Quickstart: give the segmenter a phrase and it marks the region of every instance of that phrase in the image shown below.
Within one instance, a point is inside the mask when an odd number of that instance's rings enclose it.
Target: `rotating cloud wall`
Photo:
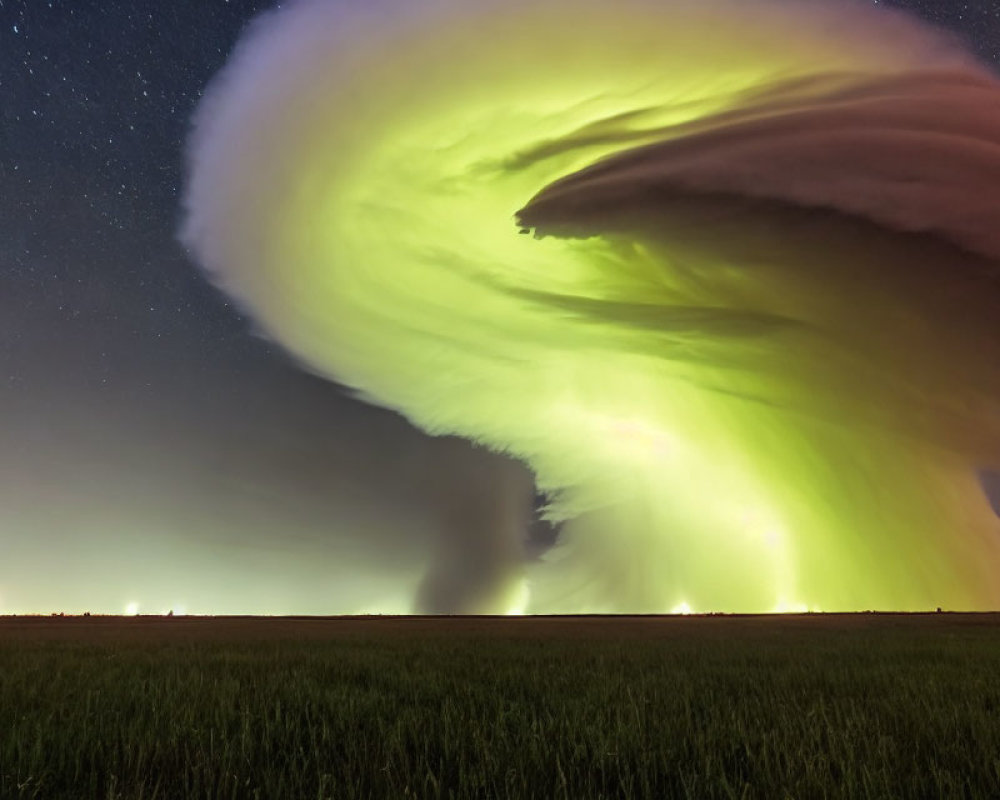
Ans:
[[[523,460],[549,498],[548,517],[563,524],[559,543],[539,559],[501,572],[470,611],[587,612],[709,610],[996,608],[1000,603],[1000,525],[978,477],[1000,462],[1000,82],[949,39],[899,14],[841,2],[526,0],[377,0],[367,3],[299,0],[257,19],[204,96],[191,133],[182,239],[211,276],[306,367],[340,381],[434,434],[457,434]]]

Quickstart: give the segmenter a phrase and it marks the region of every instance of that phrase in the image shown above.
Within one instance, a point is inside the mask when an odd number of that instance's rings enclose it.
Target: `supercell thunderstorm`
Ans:
[[[484,0],[297,1],[257,19],[203,98],[192,129],[182,238],[214,280],[308,368],[354,387],[369,401],[394,409],[428,432],[458,434],[524,461],[549,499],[546,514],[563,525],[558,544],[539,559],[502,573],[469,611],[598,612],[730,611],[979,608],[1000,607],[1000,524],[980,481],[1000,459],[1000,81],[947,37],[900,15],[852,3],[713,0]]]

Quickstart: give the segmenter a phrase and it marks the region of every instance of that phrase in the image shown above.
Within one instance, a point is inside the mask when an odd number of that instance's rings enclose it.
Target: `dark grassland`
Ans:
[[[993,615],[874,615],[789,617],[424,619],[0,618],[0,798],[159,798],[642,797],[655,798],[1000,797],[1000,617]]]

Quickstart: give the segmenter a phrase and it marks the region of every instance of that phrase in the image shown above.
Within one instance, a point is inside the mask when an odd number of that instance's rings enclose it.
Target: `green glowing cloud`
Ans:
[[[949,42],[898,14],[843,3],[696,1],[380,2],[365,4],[296,2],[258,20],[206,94],[191,135],[183,239],[215,280],[309,368],[342,381],[432,433],[456,433],[526,461],[551,499],[551,518],[566,521],[560,545],[520,576],[506,573],[479,610],[602,611],[983,608],[1000,604],[1000,530],[975,474],[1000,460],[1000,222],[990,198],[1000,176],[1000,83]]]

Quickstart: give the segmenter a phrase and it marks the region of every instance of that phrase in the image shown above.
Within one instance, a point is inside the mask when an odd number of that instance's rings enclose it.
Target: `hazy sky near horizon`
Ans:
[[[67,0],[0,0],[0,574],[0,613],[179,611],[210,613],[348,613],[407,610],[431,558],[470,531],[528,527],[533,490],[525,469],[459,441],[428,438],[395,414],[365,405],[338,386],[301,370],[210,285],[177,242],[184,144],[191,114],[208,80],[223,65],[246,22],[270,3],[216,1],[163,3],[146,0],[80,4]],[[951,30],[993,67],[1000,70],[1000,11],[988,0],[890,2]]]

